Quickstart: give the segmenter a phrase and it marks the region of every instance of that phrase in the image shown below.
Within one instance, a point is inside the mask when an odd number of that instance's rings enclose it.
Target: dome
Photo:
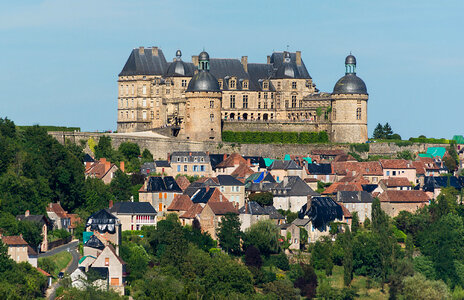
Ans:
[[[347,56],[345,60],[345,64],[349,64],[356,65],[356,60],[355,56],[354,56],[350,54],[350,55]]]
[[[200,70],[198,73],[193,76],[189,83],[186,91],[189,92],[203,91],[210,92],[221,92],[219,84],[216,78],[206,70]]]
[[[181,50],[177,50],[176,53],[176,58],[179,59],[181,58],[182,54]]]
[[[285,62],[278,68],[275,74],[275,78],[296,78],[300,77],[299,74],[298,70],[295,64],[293,64],[295,63]]]
[[[344,76],[338,80],[334,87],[333,92],[333,94],[368,94],[366,86],[363,80],[357,76],[356,75],[355,73],[349,73]]]
[[[209,61],[209,54],[207,52],[203,51],[199,54],[199,61]]]
[[[187,64],[180,60],[176,60],[170,64],[166,72],[166,76],[191,76],[191,74],[190,70],[187,65]]]

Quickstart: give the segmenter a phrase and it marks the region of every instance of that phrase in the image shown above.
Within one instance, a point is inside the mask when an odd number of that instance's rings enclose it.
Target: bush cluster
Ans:
[[[228,142],[247,144],[253,143],[260,144],[260,143],[267,144],[300,144],[321,143],[325,143],[329,142],[329,138],[327,132],[323,131],[317,132],[266,132],[250,131],[244,132],[224,131],[222,135],[223,141]]]

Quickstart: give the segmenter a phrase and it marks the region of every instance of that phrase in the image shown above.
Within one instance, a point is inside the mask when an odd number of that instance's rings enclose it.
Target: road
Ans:
[[[72,259],[65,271],[68,275],[75,271],[77,269],[80,256],[79,252],[77,251],[77,247],[80,241],[76,240],[64,245],[60,246],[49,251],[48,252],[39,254],[39,258],[42,257],[48,257],[63,251],[67,251],[71,253]],[[56,295],[56,290],[60,285],[60,278],[59,280],[53,284],[47,291],[47,299],[55,299]]]

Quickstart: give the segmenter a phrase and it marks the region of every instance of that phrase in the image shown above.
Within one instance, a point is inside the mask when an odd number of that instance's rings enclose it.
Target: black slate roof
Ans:
[[[328,197],[313,197],[311,201],[311,205],[309,208],[307,203],[303,205],[298,214],[298,218],[302,219],[307,216],[311,221],[313,226],[319,230],[324,231],[330,223],[337,219],[339,220],[343,220],[343,211],[340,205],[335,202],[332,198]]]
[[[149,202],[117,202],[108,210],[112,213],[123,214],[132,214],[155,215],[157,214],[156,210],[153,207]]]
[[[373,198],[370,193],[369,193],[365,191],[338,191],[337,194],[337,200],[338,202],[349,203],[372,203],[374,199]]]
[[[326,164],[310,163],[312,164],[308,164],[307,167],[309,174],[320,175],[328,175],[332,174],[332,171],[331,164]]]
[[[365,191],[369,193],[372,193],[378,186],[378,184],[363,184],[362,187],[363,191]]]
[[[86,223],[86,227],[89,226],[91,230],[97,230],[101,233],[109,232],[110,233],[114,233],[116,229],[115,226],[117,222],[118,218],[113,215],[105,209],[101,209],[101,210],[91,215],[88,219]]]
[[[35,223],[45,224],[49,225],[50,223],[49,219],[46,216],[42,215],[31,215],[27,216],[23,215],[17,215],[16,218],[17,220],[22,221],[37,222]]]
[[[93,234],[87,241],[84,245],[85,246],[97,249],[102,250],[105,248],[105,245]]]
[[[204,188],[200,188],[192,197],[191,199],[194,204],[199,203],[204,203],[206,204],[210,199],[214,192],[215,188],[208,188],[210,189]]]
[[[281,214],[278,211],[274,206],[265,206],[264,209],[268,215],[269,215],[270,219],[285,219],[285,217]]]
[[[283,197],[288,196],[321,196],[311,189],[300,177],[296,176],[287,176],[283,181],[278,184],[272,191],[275,196],[279,197],[279,196]]]
[[[168,65],[166,61],[165,57],[161,49],[158,49],[158,56],[152,54],[152,48],[145,48],[141,55],[139,48],[135,48],[137,49],[133,49],[124,67],[119,76],[142,75],[164,75],[167,70]]]
[[[209,156],[210,160],[210,164],[211,164],[213,170],[216,170],[216,166],[224,160],[224,154],[210,154]]]
[[[242,186],[245,184],[243,183],[232,176],[230,175],[218,175],[217,178],[219,182],[219,185],[224,186]]]
[[[299,66],[296,65],[296,53],[291,53],[290,51],[290,63],[295,65],[296,70],[297,69],[298,73],[298,77],[295,78],[307,79],[311,79],[311,77],[304,64],[303,60],[301,61],[301,65]],[[271,56],[271,57],[270,61],[276,71],[277,70],[284,64],[284,52],[274,52]]]
[[[423,190],[426,191],[433,192],[435,188],[439,188],[452,187],[460,191],[462,188],[460,181],[457,177],[451,176],[440,176],[436,177],[430,176],[429,177],[425,177],[425,181],[424,183]]]
[[[166,160],[158,160],[160,161],[156,161],[153,163],[157,166],[155,167],[162,167],[167,168],[171,167],[170,162]]]
[[[266,165],[263,157],[259,156],[244,156],[242,157],[246,160],[250,159],[251,166],[252,165],[256,165],[260,168],[266,168]]]
[[[83,162],[95,162],[94,158],[92,158],[89,154],[85,154],[84,159],[83,157]]]
[[[173,176],[157,177],[154,176],[149,178],[147,185],[147,192],[173,192],[182,193],[182,191],[175,180]]]

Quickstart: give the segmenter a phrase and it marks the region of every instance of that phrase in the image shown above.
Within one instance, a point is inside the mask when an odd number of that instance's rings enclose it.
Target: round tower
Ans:
[[[345,64],[346,72],[344,76],[338,80],[334,87],[332,95],[332,141],[342,143],[363,143],[368,140],[367,125],[367,107],[368,95],[366,86],[363,80],[356,75],[356,58],[351,54],[345,58]]]
[[[209,54],[204,51],[199,54],[198,72],[193,76],[188,85],[185,95],[186,99],[185,118],[181,127],[180,136],[187,139],[198,141],[221,141],[221,105],[222,93],[218,81],[209,71]]]

